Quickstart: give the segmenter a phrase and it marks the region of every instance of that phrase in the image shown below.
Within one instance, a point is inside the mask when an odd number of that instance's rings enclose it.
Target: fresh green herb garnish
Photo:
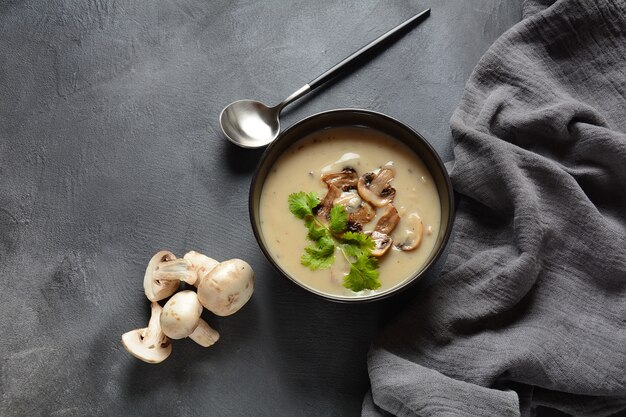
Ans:
[[[313,243],[305,248],[305,252],[301,258],[301,263],[313,270],[330,268],[334,261],[335,248],[339,248],[341,252],[350,265],[350,271],[344,278],[343,286],[356,292],[366,289],[378,289],[381,284],[379,279],[378,260],[370,254],[375,244],[371,237],[359,232],[347,231],[348,223],[348,214],[343,206],[337,205],[332,207],[328,226],[322,222],[314,215],[314,210],[320,203],[319,198],[313,193],[298,192],[290,195],[288,199],[290,212],[298,218],[303,219],[308,230],[307,238]]]

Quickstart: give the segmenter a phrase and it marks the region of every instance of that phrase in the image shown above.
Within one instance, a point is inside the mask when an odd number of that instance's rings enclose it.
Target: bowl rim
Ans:
[[[358,108],[336,108],[315,113],[296,122],[280,133],[278,137],[264,150],[254,171],[248,195],[248,204],[249,218],[256,241],[265,257],[279,273],[308,292],[330,301],[350,304],[354,303],[358,304],[372,302],[388,298],[405,290],[419,281],[421,276],[436,262],[444,251],[450,238],[455,218],[455,202],[452,184],[447,170],[443,161],[432,145],[418,132],[404,122],[380,112]],[[441,241],[440,245],[436,248],[434,253],[418,272],[411,275],[401,283],[383,292],[362,296],[342,296],[325,293],[305,285],[294,278],[280,267],[264,244],[260,230],[260,224],[255,223],[255,214],[253,197],[259,178],[259,174],[263,166],[272,154],[272,150],[293,130],[305,123],[309,123],[313,119],[325,116],[330,113],[335,114],[339,113],[352,114],[359,113],[381,118],[396,124],[410,132],[428,149],[437,164],[441,169],[446,185],[449,204],[448,216],[445,220],[449,225]],[[284,153],[280,152],[277,158]],[[290,144],[285,149],[291,148]],[[350,126],[349,122],[344,126]]]

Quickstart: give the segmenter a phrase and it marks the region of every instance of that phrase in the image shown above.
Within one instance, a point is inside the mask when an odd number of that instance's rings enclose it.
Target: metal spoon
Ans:
[[[233,102],[224,108],[220,115],[220,126],[226,137],[234,144],[246,148],[257,148],[267,145],[277,137],[280,131],[280,124],[279,117],[280,113],[285,106],[335,77],[343,70],[348,69],[359,58],[372,49],[391,38],[409,25],[426,17],[430,14],[430,9],[427,9],[416,15],[382,35],[349,56],[307,84],[300,88],[276,106],[270,107],[258,101],[250,100],[241,100]]]

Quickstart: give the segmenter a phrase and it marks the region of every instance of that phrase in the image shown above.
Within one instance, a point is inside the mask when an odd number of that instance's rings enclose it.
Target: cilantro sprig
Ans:
[[[348,214],[343,206],[337,205],[331,208],[329,221],[327,226],[314,215],[314,211],[321,201],[315,193],[300,192],[291,194],[288,198],[290,212],[298,218],[303,220],[308,230],[307,237],[312,243],[306,247],[301,259],[302,264],[312,270],[327,269],[334,263],[336,247],[338,248],[350,265],[350,271],[344,278],[343,286],[356,292],[366,289],[377,289],[382,285],[379,279],[378,260],[370,254],[376,243],[368,236],[363,233],[347,231],[348,223]]]

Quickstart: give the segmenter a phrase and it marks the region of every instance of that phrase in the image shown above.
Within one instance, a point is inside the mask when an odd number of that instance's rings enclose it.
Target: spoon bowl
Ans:
[[[273,141],[278,135],[280,131],[279,111],[279,107],[270,107],[258,101],[250,100],[240,100],[232,103],[222,110],[220,117],[220,124],[227,139],[236,145],[246,148],[255,148],[267,145]]]

